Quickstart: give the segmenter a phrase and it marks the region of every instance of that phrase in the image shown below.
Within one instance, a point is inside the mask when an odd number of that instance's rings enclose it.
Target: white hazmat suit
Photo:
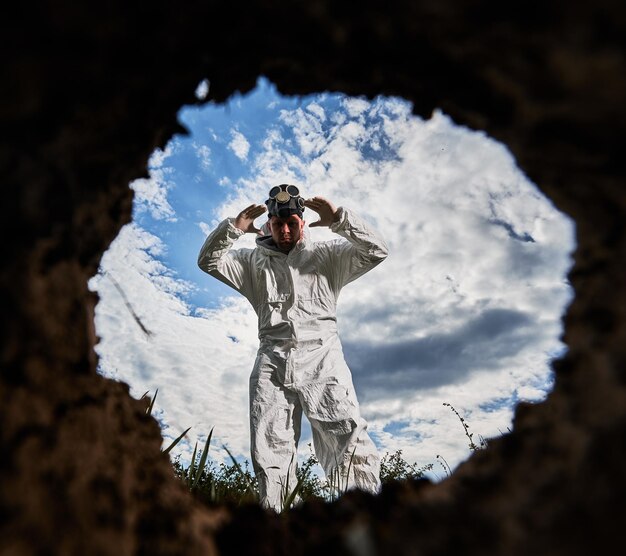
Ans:
[[[199,254],[198,264],[201,269],[235,289],[248,299],[257,313],[260,345],[250,380],[251,457],[259,486],[262,505],[281,511],[285,493],[296,487],[296,452],[303,410],[311,424],[315,453],[328,478],[340,476],[342,484],[375,493],[380,489],[380,460],[376,449],[366,430],[366,422],[361,416],[349,369],[345,363],[336,325],[336,305],[341,288],[386,259],[387,248],[382,238],[350,210],[339,207],[340,218],[329,229],[347,239],[312,243],[304,236],[288,253],[280,252],[270,236],[258,237],[256,249],[232,249],[233,244],[244,232],[234,226],[234,218],[226,219],[208,236]]]

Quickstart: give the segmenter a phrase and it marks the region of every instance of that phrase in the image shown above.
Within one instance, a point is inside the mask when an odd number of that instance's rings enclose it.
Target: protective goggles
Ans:
[[[304,199],[300,196],[300,192],[297,186],[289,184],[282,184],[272,188],[269,193],[269,198],[266,202],[269,216],[275,215],[285,217],[295,213],[301,217],[304,210]]]
[[[289,202],[291,198],[299,198],[300,193],[298,187],[294,185],[286,184],[282,184],[272,188],[269,193],[269,198],[275,200],[279,203],[285,203]],[[302,200],[302,207],[304,201]]]

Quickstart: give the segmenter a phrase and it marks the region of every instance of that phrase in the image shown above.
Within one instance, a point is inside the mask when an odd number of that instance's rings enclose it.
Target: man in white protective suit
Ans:
[[[386,243],[368,224],[348,209],[338,207],[320,196],[304,201],[295,185],[284,184],[273,188],[265,205],[250,205],[236,217],[223,220],[204,242],[198,258],[199,268],[235,289],[248,299],[257,313],[260,345],[250,380],[251,457],[259,486],[262,506],[281,511],[286,495],[296,484],[296,453],[303,410],[311,425],[315,453],[327,477],[339,477],[341,484],[375,493],[380,489],[380,460],[376,449],[366,430],[366,422],[361,416],[350,372],[345,362],[337,331],[336,316],[337,299],[342,288],[383,261],[387,255]],[[326,226],[345,239],[322,242],[308,241],[303,214],[306,206],[319,214],[319,219],[309,227]],[[255,249],[233,249],[234,242],[245,233],[258,233]],[[254,226],[254,221],[267,210],[270,218],[260,231]]]

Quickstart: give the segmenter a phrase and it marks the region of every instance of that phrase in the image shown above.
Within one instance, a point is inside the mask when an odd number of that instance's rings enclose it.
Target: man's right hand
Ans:
[[[254,220],[263,214],[268,208],[264,205],[255,205],[253,204],[244,209],[236,218],[234,222],[234,226],[246,233],[254,233],[261,234],[260,230],[254,226]]]

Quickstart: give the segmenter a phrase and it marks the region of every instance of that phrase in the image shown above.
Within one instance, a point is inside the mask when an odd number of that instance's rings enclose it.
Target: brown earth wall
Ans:
[[[0,299],[2,314],[0,397],[0,554],[316,554],[474,554],[541,555],[599,553],[625,541],[626,443],[626,326],[624,157],[620,147],[626,134],[626,18],[622,3],[604,0],[582,3],[458,0],[345,3],[331,0],[220,2],[75,2],[60,0],[3,7],[0,104],[2,193]],[[130,217],[132,195],[127,183],[146,174],[147,157],[180,129],[175,116],[181,105],[196,102],[192,92],[203,77],[211,80],[210,99],[221,103],[236,91],[250,91],[260,74],[269,77],[283,94],[298,95],[329,90],[355,95],[399,95],[413,102],[415,113],[426,118],[439,107],[458,123],[482,130],[506,144],[529,177],[576,223],[578,247],[570,277],[576,296],[564,318],[568,355],[555,362],[555,389],[543,404],[518,406],[513,431],[477,454],[440,485],[423,483],[392,486],[376,498],[353,492],[335,505],[309,504],[281,519],[254,508],[209,510],[196,503],[173,478],[156,422],[145,415],[145,403],[130,398],[128,388],[96,374],[94,296],[86,289],[104,251]]]

